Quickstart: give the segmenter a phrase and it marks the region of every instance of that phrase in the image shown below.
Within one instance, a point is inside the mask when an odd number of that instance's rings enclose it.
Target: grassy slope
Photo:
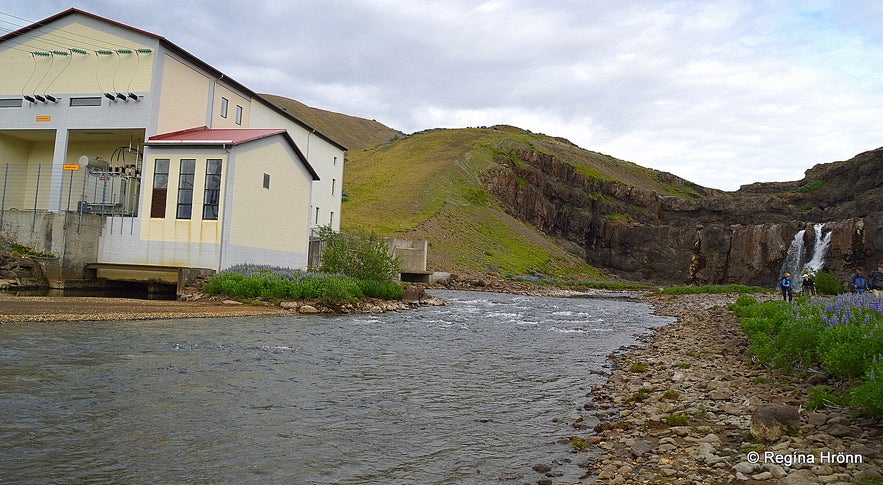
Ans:
[[[580,148],[564,140],[531,133],[509,126],[485,128],[437,129],[406,136],[377,122],[309,107],[297,101],[275,95],[263,95],[295,116],[349,148],[345,167],[344,189],[348,197],[342,208],[342,229],[349,232],[372,231],[383,235],[430,240],[429,266],[431,270],[507,276],[524,275],[534,271],[553,276],[595,279],[603,278],[598,271],[564,248],[570,243],[556,240],[508,214],[482,186],[479,175],[484,171],[498,166],[494,159],[517,149],[531,149],[554,155],[573,165],[584,177],[611,181],[683,197],[699,196],[694,186],[632,163]]]
[[[488,128],[440,129],[418,133],[376,148],[349,152],[345,172],[345,189],[349,197],[342,209],[342,226],[347,232],[365,230],[407,238],[425,238],[430,240],[430,269],[508,275],[525,275],[532,271],[560,277],[600,278],[598,271],[564,249],[563,245],[529,225],[506,214],[482,186],[478,174],[497,166],[493,158],[518,148],[528,148],[564,157],[586,176],[617,181],[665,192],[666,185],[655,181],[656,172],[603,155],[581,149],[563,141],[509,127]]]
[[[261,94],[269,101],[284,109],[289,113],[351,150],[358,150],[379,145],[401,135],[401,133],[374,120],[365,119],[310,107],[297,101],[285,97],[267,94]]]

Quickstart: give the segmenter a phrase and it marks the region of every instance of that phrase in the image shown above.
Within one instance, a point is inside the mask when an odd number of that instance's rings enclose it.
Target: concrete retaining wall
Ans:
[[[52,258],[37,258],[41,263],[51,287],[60,288],[65,286],[66,282],[87,279],[85,264],[97,261],[99,236],[102,224],[100,215],[59,212],[24,210],[3,210],[0,232],[4,239],[26,246],[37,252],[52,254]]]

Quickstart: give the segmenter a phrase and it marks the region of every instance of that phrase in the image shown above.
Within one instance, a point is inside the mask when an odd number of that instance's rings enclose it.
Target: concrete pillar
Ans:
[[[66,203],[62,204],[62,195],[64,183],[64,177],[66,173],[63,169],[67,157],[69,134],[67,130],[63,129],[57,129],[56,132],[52,166],[50,174],[41,174],[49,179],[49,196],[47,204],[47,210],[54,212],[60,212],[62,208],[66,208]]]

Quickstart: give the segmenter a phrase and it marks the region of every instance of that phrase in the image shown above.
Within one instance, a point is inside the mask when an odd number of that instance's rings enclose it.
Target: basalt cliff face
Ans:
[[[775,282],[788,249],[799,230],[823,222],[824,231],[832,231],[830,247],[825,268],[845,278],[855,265],[874,266],[883,259],[883,148],[861,154],[850,160],[818,165],[806,171],[804,180],[792,182],[751,184],[731,193],[702,188],[663,172],[657,177],[668,186],[693,189],[686,195],[669,195],[610,179],[587,177],[564,159],[545,153],[521,149],[516,157],[498,158],[498,167],[484,174],[484,186],[516,217],[526,220],[544,232],[569,242],[569,247],[591,263],[627,278],[678,284],[745,284],[769,286]]]

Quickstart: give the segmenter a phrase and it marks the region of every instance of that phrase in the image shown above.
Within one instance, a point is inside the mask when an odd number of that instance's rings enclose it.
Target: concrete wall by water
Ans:
[[[52,254],[53,258],[39,258],[50,285],[58,288],[73,284],[78,280],[86,279],[85,264],[97,261],[99,236],[101,228],[101,216],[93,214],[83,214],[62,212],[7,210],[2,213],[0,233],[4,239],[26,246],[37,252]]]

